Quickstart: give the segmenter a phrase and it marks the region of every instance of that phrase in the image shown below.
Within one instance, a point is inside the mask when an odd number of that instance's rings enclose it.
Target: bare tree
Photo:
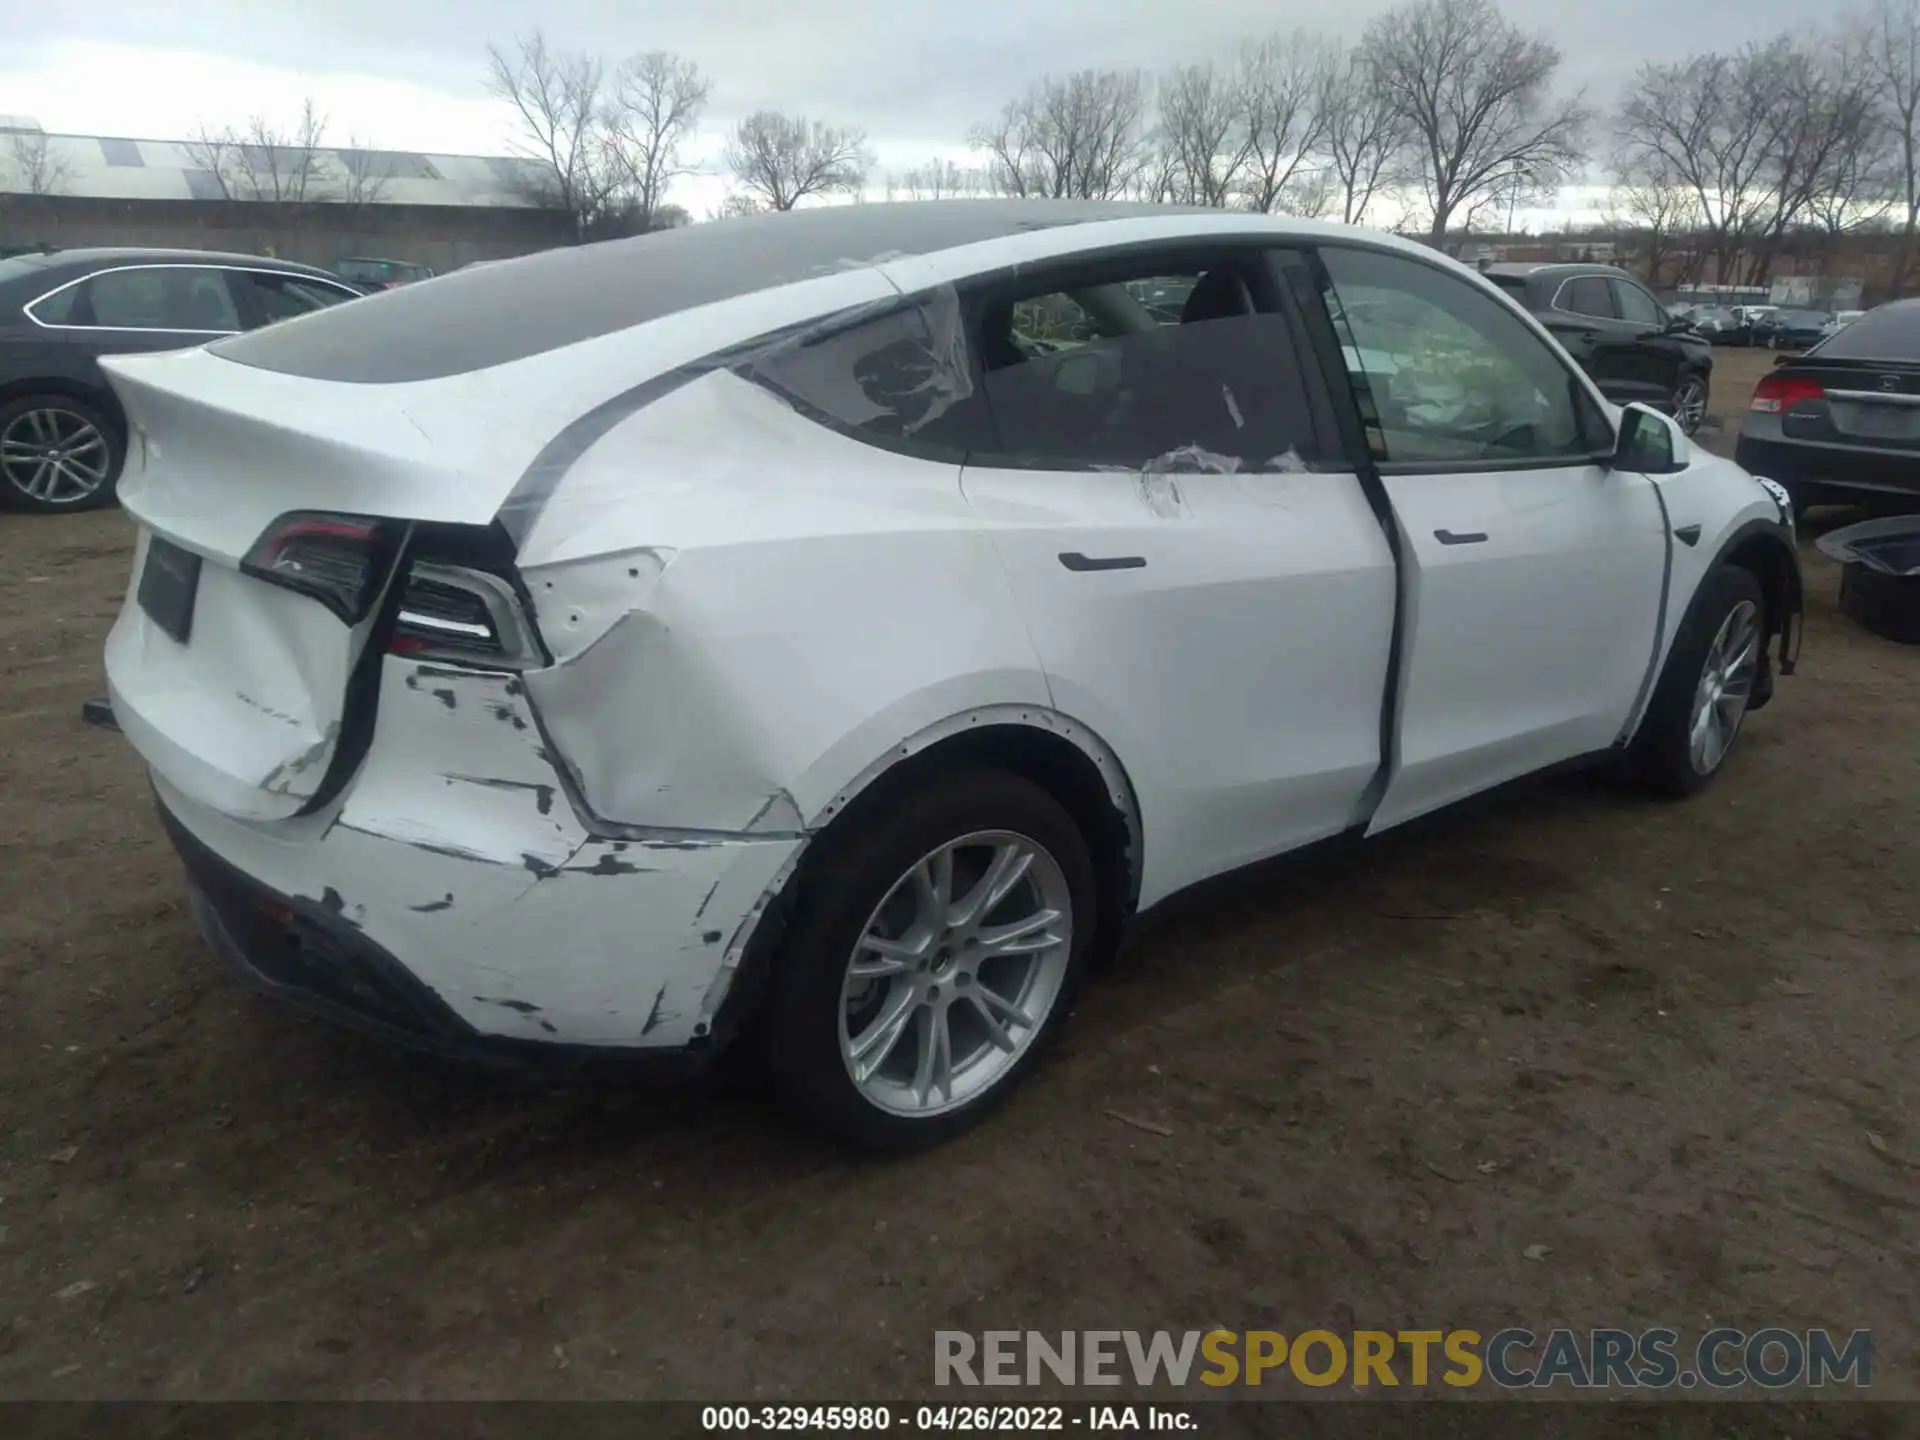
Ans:
[[[1889,197],[1903,209],[1903,225],[1890,288],[1894,297],[1901,295],[1915,263],[1916,231],[1920,229],[1920,0],[1872,0],[1854,17],[1856,63],[1870,80],[1876,95],[1880,132],[1891,150],[1886,162]]]
[[[970,136],[973,147],[986,153],[989,182],[998,194],[1029,198],[1109,199],[1128,193],[1149,166],[1150,149],[1146,140],[1147,98],[1145,79],[1139,71],[1086,71],[1062,77],[1045,77],[1006,105],[994,121],[975,127]]]
[[[13,129],[8,134],[8,146],[13,168],[25,193],[33,195],[53,195],[61,192],[73,176],[70,158],[50,146],[49,138],[43,130]]]
[[[536,30],[518,39],[510,52],[497,46],[488,46],[489,73],[485,83],[488,91],[514,109],[519,132],[512,144],[517,154],[535,162],[540,170],[529,197],[567,212],[580,236],[618,183],[617,168],[601,128],[604,65],[596,58],[550,50],[541,32]]]
[[[385,193],[388,182],[393,178],[393,162],[390,156],[374,147],[372,141],[350,136],[348,148],[336,152],[345,175],[337,195],[341,202],[355,208],[380,203]]]
[[[1642,268],[1650,284],[1660,286],[1667,269],[1680,259],[1680,241],[1695,227],[1700,213],[1694,198],[1675,171],[1658,153],[1624,152],[1614,158],[1609,196],[1610,223],[1618,230],[1623,231],[1640,251]],[[1676,279],[1698,278],[1683,269]],[[1698,255],[1692,257],[1697,268]]]
[[[1155,168],[1165,174],[1164,182],[1155,184],[1172,203],[1225,208],[1239,190],[1251,149],[1245,90],[1238,75],[1208,62],[1176,68],[1161,81],[1158,96],[1160,165]]]
[[[961,165],[952,160],[935,158],[920,166],[911,167],[897,176],[888,176],[888,197],[919,201],[958,198],[972,198],[981,194],[986,181],[978,169]]]
[[[204,121],[197,124],[191,138],[181,144],[181,148],[191,166],[211,176],[225,200],[236,198],[234,177],[238,163],[238,152],[241,142],[237,133],[229,126],[214,131]]]
[[[709,220],[719,220],[763,213],[766,208],[755,195],[734,191],[725,196],[720,205],[709,213]]]
[[[1505,19],[1489,0],[1410,0],[1374,20],[1364,41],[1374,73],[1410,130],[1410,149],[1430,210],[1429,240],[1441,241],[1455,217],[1520,176],[1530,188],[1545,190],[1559,181],[1581,158],[1581,134],[1590,116],[1578,97],[1556,99],[1550,92],[1561,56],[1547,39],[1527,35]]]
[[[1326,207],[1328,192],[1318,177],[1307,178],[1311,156],[1325,135],[1323,74],[1334,53],[1325,39],[1309,31],[1299,30],[1248,45],[1240,57],[1239,80],[1247,151],[1242,196],[1246,208],[1266,214],[1283,205],[1297,213]]]
[[[638,214],[642,228],[651,229],[664,206],[666,193],[674,179],[691,172],[681,161],[681,148],[695,129],[709,96],[710,84],[694,63],[662,51],[653,51],[631,57],[618,71],[614,92],[605,112],[607,156],[619,183]]]
[[[292,129],[280,129],[257,115],[250,122],[239,145],[231,152],[237,157],[237,198],[277,203],[298,203],[325,198],[320,151],[328,122],[310,97],[303,102],[298,121]]]
[[[1705,54],[1677,64],[1644,66],[1630,87],[1617,122],[1621,144],[1621,164],[1640,173],[1651,174],[1687,192],[1720,283],[1730,283],[1737,259],[1763,225],[1768,189],[1772,97],[1757,74],[1753,51],[1736,56]]]
[[[1771,98],[1767,136],[1769,158],[1766,212],[1748,272],[1748,284],[1764,283],[1790,232],[1811,222],[1820,203],[1831,205],[1844,189],[1863,193],[1872,174],[1873,93],[1869,78],[1849,67],[1844,50],[1823,35],[1806,39],[1783,37],[1755,53],[1756,81]]]
[[[1395,97],[1375,74],[1372,58],[1365,49],[1354,49],[1329,57],[1321,73],[1318,105],[1322,119],[1321,146],[1337,197],[1340,217],[1347,224],[1361,224],[1373,201],[1394,183],[1403,160],[1409,133]]]
[[[787,211],[809,196],[859,193],[871,164],[863,130],[835,127],[804,118],[763,110],[747,117],[736,128],[726,150],[727,162],[737,182],[769,209]]]
[[[216,131],[202,123],[182,148],[191,164],[211,175],[225,199],[278,205],[330,199],[322,147],[328,122],[310,97],[303,101],[298,120],[291,128],[283,128],[256,114],[241,131],[229,126]]]

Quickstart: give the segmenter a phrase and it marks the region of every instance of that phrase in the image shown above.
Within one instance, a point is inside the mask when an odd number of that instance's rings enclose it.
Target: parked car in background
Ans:
[[[209,252],[115,248],[59,250],[0,259],[0,508],[41,512],[85,509],[111,502],[128,438],[126,418],[98,363],[100,356],[187,347],[357,298],[359,293],[324,271],[281,261]]]
[[[1695,308],[1689,318],[1690,327],[1698,334],[1717,345],[1741,345],[1747,343],[1751,328],[1740,314],[1732,307],[1702,305]]]
[[[1458,262],[1383,233],[1264,215],[1071,202],[980,200],[810,209],[737,218],[483,268],[188,352],[112,360],[113,384],[150,443],[123,494],[140,531],[133,581],[105,652],[113,715],[148,768],[207,943],[249,985],[443,1054],[626,1054],[699,1067],[740,1038],[764,1045],[777,1091],[800,1114],[865,1147],[928,1145],[982,1117],[1030,1072],[1131,916],[1210,877],[1338,835],[1376,834],[1543,768],[1612,759],[1674,796],[1705,787],[1795,654],[1801,577],[1785,500],[1645,406],[1616,409],[1538,322]],[[1177,281],[1186,297],[1170,321],[1134,291],[1166,298]]]
[[[334,270],[338,276],[369,292],[393,288],[432,277],[435,272],[429,266],[399,260],[363,257],[351,257],[341,260]]]
[[[1843,310],[1833,314],[1823,328],[1823,338],[1832,335],[1863,316],[1866,312],[1859,310]]]
[[[1610,266],[1576,264],[1495,264],[1483,274],[1530,310],[1592,377],[1608,399],[1620,405],[1638,401],[1674,416],[1688,435],[1697,430],[1707,411],[1712,365],[1711,343],[1693,330],[1690,322],[1673,316],[1630,274]]]
[[[1783,308],[1766,315],[1755,327],[1754,343],[1776,350],[1803,350],[1817,343],[1828,333],[1834,318],[1831,312],[1813,309]]]
[[[1759,383],[1741,425],[1736,452],[1739,464],[1786,487],[1798,511],[1813,503],[1895,504],[1911,508],[1920,498],[1920,298],[1878,306],[1799,356],[1783,358]]]

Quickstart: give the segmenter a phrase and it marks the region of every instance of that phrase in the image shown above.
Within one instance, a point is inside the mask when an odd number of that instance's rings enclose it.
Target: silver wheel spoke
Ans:
[[[953,857],[950,850],[943,850],[924,860],[913,875],[922,920],[930,926],[945,926],[951,894]]]
[[[1005,1079],[1043,1027],[1064,985],[1072,953],[1073,897],[1063,869],[1044,847],[1012,831],[986,830],[958,837],[930,851],[902,873],[871,914],[843,970],[839,1027],[842,1057],[854,1086],[877,1108],[901,1116],[926,1117],[968,1104]]]
[[[984,1008],[988,1008],[998,1017],[1003,1017],[1023,1029],[1030,1030],[1035,1027],[1033,1018],[1016,1004],[985,986],[979,986],[975,994]]]
[[[1017,845],[1009,843],[999,847],[989,868],[953,909],[949,922],[956,926],[973,925],[993,912],[1026,874],[1032,862],[1032,853]]]
[[[874,1073],[888,1058],[910,1024],[919,1005],[918,997],[910,990],[903,989],[882,1016],[853,1045],[852,1058],[860,1068],[856,1076],[863,1081]]]
[[[1016,1050],[1015,1040],[1003,1025],[991,1006],[983,1000],[981,992],[977,992],[970,998],[974,1008],[994,1044],[1009,1055]]]
[[[920,1045],[913,1086],[914,1092],[923,1106],[933,1103],[935,1087],[939,1089],[942,1099],[952,1099],[952,1059],[951,1036],[945,1010],[937,1005],[922,1009],[923,1022],[919,1027]]]
[[[1025,953],[1045,949],[1060,942],[1052,932],[1053,924],[1061,918],[1057,911],[1044,910],[1018,921],[977,932],[978,950],[986,955]]]

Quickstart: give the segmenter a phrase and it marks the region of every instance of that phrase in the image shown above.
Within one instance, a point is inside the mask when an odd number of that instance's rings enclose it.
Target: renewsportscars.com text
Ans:
[[[1515,1327],[1485,1335],[1475,1330],[1237,1331],[935,1332],[934,1377],[937,1386],[1010,1386],[1056,1384],[1076,1386],[1248,1386],[1455,1387],[1724,1390],[1748,1384],[1770,1389],[1801,1385],[1869,1387],[1872,1379],[1872,1332],[1795,1331],[1772,1326],[1750,1332],[1718,1327],[1685,1342],[1676,1329],[1554,1329],[1542,1335]]]

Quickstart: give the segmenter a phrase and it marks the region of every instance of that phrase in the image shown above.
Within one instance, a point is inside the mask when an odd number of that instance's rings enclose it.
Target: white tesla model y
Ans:
[[[1267,216],[1120,206],[987,201],[840,207],[727,221],[467,270],[193,350],[104,361],[131,423],[123,498],[141,531],[132,586],[106,651],[114,712],[148,767],[210,945],[249,982],[318,1011],[445,1052],[645,1052],[697,1062],[751,1033],[793,1105],[855,1142],[900,1147],[944,1137],[999,1102],[1036,1060],[1128,916],[1203,878],[1345,832],[1374,833],[1548,766],[1615,756],[1672,793],[1704,785],[1797,649],[1801,583],[1791,520],[1777,493],[1644,408],[1612,409],[1537,323],[1465,267],[1388,236]]]

